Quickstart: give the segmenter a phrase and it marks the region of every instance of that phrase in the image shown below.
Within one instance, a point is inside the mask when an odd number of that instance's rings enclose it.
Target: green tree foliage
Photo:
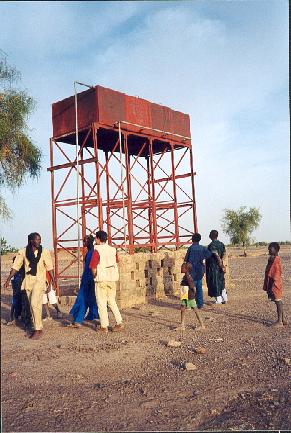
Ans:
[[[0,238],[0,254],[2,255],[6,254],[10,252],[17,252],[18,250],[14,247],[10,246],[4,238],[2,238],[4,237]]]
[[[7,188],[13,191],[24,183],[27,175],[33,178],[37,178],[40,172],[41,152],[39,148],[34,145],[30,137],[27,122],[29,116],[33,111],[35,107],[35,102],[26,92],[15,87],[16,83],[20,80],[20,73],[14,68],[7,64],[6,57],[2,55],[0,50],[0,189]],[[6,220],[11,217],[11,213],[6,204],[2,194],[0,192],[0,216]]]
[[[244,251],[245,256],[246,254],[246,248],[251,242],[251,233],[258,227],[261,220],[261,215],[258,208],[252,207],[247,210],[247,206],[241,206],[237,211],[229,209],[224,210],[225,214],[222,220],[223,227],[222,225],[223,230],[229,237],[232,245],[243,245]]]
[[[262,241],[254,243],[254,246],[268,246],[270,242]],[[291,245],[291,241],[278,241],[279,245]]]
[[[256,242],[255,241],[254,246],[258,247],[256,246],[267,246],[268,244],[268,242],[264,241],[258,241],[260,242]]]

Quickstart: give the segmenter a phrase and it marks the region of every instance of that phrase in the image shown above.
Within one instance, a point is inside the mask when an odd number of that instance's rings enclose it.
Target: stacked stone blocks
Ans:
[[[181,274],[181,268],[187,249],[181,249],[176,251],[165,250],[155,253],[136,253],[133,255],[118,253],[119,264],[120,280],[117,284],[117,294],[116,298],[119,306],[122,309],[145,303],[152,299],[160,299],[168,295],[179,296],[180,284],[183,274]],[[62,296],[62,302],[65,304],[73,304],[76,296]],[[229,271],[226,274],[226,287],[230,289],[230,284]],[[205,277],[203,279],[203,287],[207,294]],[[228,268],[228,256],[224,261]]]
[[[117,301],[120,308],[128,308],[132,306],[145,303],[151,299],[159,299],[169,295],[179,295],[180,283],[183,276],[181,273],[181,267],[186,253],[186,249],[182,249],[177,251],[161,251],[157,253],[137,253],[133,255],[128,255],[120,254],[119,259],[120,279],[117,289]],[[226,256],[224,262],[227,266],[226,283],[226,287],[230,287],[228,267],[228,260]],[[203,282],[204,290],[206,287],[206,282],[204,277]]]

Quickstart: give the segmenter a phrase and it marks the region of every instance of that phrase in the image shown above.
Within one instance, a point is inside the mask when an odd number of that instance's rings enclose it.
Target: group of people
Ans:
[[[192,244],[188,249],[180,271],[185,275],[181,282],[181,330],[185,330],[185,309],[194,310],[200,325],[204,329],[204,325],[201,316],[198,311],[204,308],[202,283],[203,277],[206,271],[206,280],[209,297],[214,298],[216,304],[224,304],[228,301],[227,292],[225,286],[225,276],[226,268],[223,261],[226,252],[224,244],[218,240],[218,231],[212,230],[209,235],[211,242],[207,247],[200,245],[201,236],[198,232],[192,235]]]
[[[189,310],[193,309],[199,322],[200,327],[204,328],[203,322],[198,310],[204,308],[202,284],[202,279],[206,271],[206,282],[209,296],[215,299],[215,304],[225,304],[228,300],[227,292],[225,286],[225,276],[226,268],[224,264],[225,250],[224,244],[218,240],[218,231],[212,230],[209,235],[211,242],[207,247],[199,245],[201,238],[200,233],[195,233],[192,237],[192,245],[188,248],[184,262],[180,271],[184,274],[181,284],[181,330],[185,330],[185,309]],[[277,327],[281,327],[288,324],[284,314],[282,296],[283,298],[282,281],[282,267],[281,260],[279,256],[280,245],[276,242],[271,242],[268,247],[269,256],[267,265],[265,271],[263,290],[267,292],[268,299],[275,303],[277,311],[277,320],[272,326]]]
[[[31,329],[30,339],[37,339],[41,337],[43,328],[42,307],[46,306],[47,318],[50,318],[48,303],[56,309],[57,317],[63,317],[58,305],[54,272],[50,252],[41,246],[41,235],[35,232],[29,235],[27,247],[20,250],[13,260],[11,271],[5,283],[5,288],[12,281],[13,292],[10,323],[21,316],[26,329]],[[107,233],[101,230],[96,233],[95,240],[92,235],[86,236],[83,241],[87,251],[84,260],[84,268],[78,293],[76,300],[70,312],[73,318],[72,322],[69,326],[75,328],[80,328],[84,320],[100,320],[100,327],[95,329],[99,332],[108,332],[109,327],[108,306],[112,312],[117,324],[112,328],[113,332],[121,331],[124,327],[123,320],[116,302],[116,284],[119,279],[118,260],[116,249],[107,243]],[[224,263],[225,247],[223,243],[218,240],[218,234],[217,230],[212,230],[209,236],[211,241],[208,247],[200,245],[201,235],[196,232],[192,237],[192,244],[188,249],[181,270],[183,274],[180,296],[181,306],[181,329],[185,330],[185,311],[193,309],[199,322],[200,328],[204,326],[199,310],[204,308],[202,280],[205,273],[209,296],[215,299],[214,304],[225,304],[228,300],[225,284],[225,276],[226,268]],[[263,290],[267,292],[269,299],[276,303],[278,319],[274,326],[282,326],[288,323],[284,318],[282,298],[282,270],[281,261],[278,255],[280,248],[279,243],[273,242],[268,246],[269,258],[266,268]]]
[[[91,235],[86,236],[83,241],[87,251],[84,261],[84,268],[78,293],[75,303],[69,313],[73,316],[73,322],[68,326],[79,328],[84,320],[100,320],[100,327],[96,329],[101,332],[108,332],[109,322],[107,306],[110,308],[114,316],[116,323],[112,330],[116,332],[123,329],[123,320],[116,302],[116,284],[119,279],[118,260],[116,249],[107,244],[107,233],[103,231],[97,231],[94,247],[94,237]]]
[[[32,339],[39,339],[43,333],[42,307],[49,302],[56,308],[57,313],[61,318],[61,312],[58,306],[56,295],[56,284],[50,252],[41,246],[41,237],[39,233],[35,232],[29,235],[26,248],[19,250],[13,261],[10,273],[4,285],[6,289],[12,279],[13,292],[10,323],[21,315],[27,330],[31,326],[32,333],[28,336]],[[70,312],[73,317],[72,326],[77,327],[85,320],[94,320],[99,318],[100,326],[97,330],[103,332],[108,332],[109,324],[107,305],[112,311],[117,324],[112,328],[113,332],[122,330],[124,326],[121,315],[116,302],[116,283],[119,279],[118,260],[115,248],[108,245],[106,232],[99,230],[96,234],[95,243],[92,235],[84,237],[84,245],[87,249],[80,289],[74,305]],[[44,303],[44,297],[49,299]]]

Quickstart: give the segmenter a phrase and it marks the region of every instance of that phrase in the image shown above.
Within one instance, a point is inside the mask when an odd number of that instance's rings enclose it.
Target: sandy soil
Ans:
[[[210,306],[202,313],[206,326],[204,331],[195,330],[195,318],[193,313],[188,313],[188,326],[183,336],[172,328],[179,324],[179,300],[169,297],[143,306],[122,311],[126,327],[122,333],[97,334],[90,322],[78,330],[65,327],[69,308],[62,306],[65,316],[63,320],[53,320],[44,324],[44,337],[37,341],[29,340],[20,326],[1,326],[2,334],[2,420],[4,432],[69,431],[198,430],[291,429],[290,398],[290,325],[278,330],[269,326],[275,318],[275,305],[267,300],[262,288],[262,282],[266,259],[264,255],[256,257],[230,257],[230,269],[234,287],[229,290],[229,304],[222,306]],[[291,320],[291,278],[290,253],[285,249],[281,255],[284,268],[285,310]],[[1,292],[2,324],[9,315],[11,292]],[[181,340],[181,347],[172,348],[165,345],[170,339]],[[191,362],[197,367],[193,372],[184,369],[185,362]],[[197,347],[206,348],[205,353],[195,353]]]

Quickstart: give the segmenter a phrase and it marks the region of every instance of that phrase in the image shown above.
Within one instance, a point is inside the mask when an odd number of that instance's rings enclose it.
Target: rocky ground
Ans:
[[[203,331],[194,330],[196,324],[194,314],[188,313],[188,326],[183,335],[173,329],[179,323],[179,301],[174,298],[153,301],[146,305],[121,311],[126,325],[122,333],[97,334],[92,324],[88,323],[80,329],[65,328],[69,308],[62,306],[65,315],[65,319],[45,322],[43,339],[36,341],[28,340],[20,326],[4,326],[9,314],[11,292],[1,291],[2,320],[2,430],[6,432],[87,431],[243,430],[258,429],[291,429],[290,400],[290,366],[291,362],[290,339],[291,324],[279,330],[269,326],[275,319],[275,305],[267,300],[262,288],[263,275],[267,258],[265,254],[254,257],[230,257],[230,266],[233,288],[229,289],[229,303],[223,306],[209,306],[202,314],[207,328]],[[291,269],[290,262],[291,254],[286,248],[281,254],[284,268],[285,310],[291,319]],[[181,342],[180,347],[167,347],[169,340]],[[185,369],[185,363],[193,363],[192,371]]]

